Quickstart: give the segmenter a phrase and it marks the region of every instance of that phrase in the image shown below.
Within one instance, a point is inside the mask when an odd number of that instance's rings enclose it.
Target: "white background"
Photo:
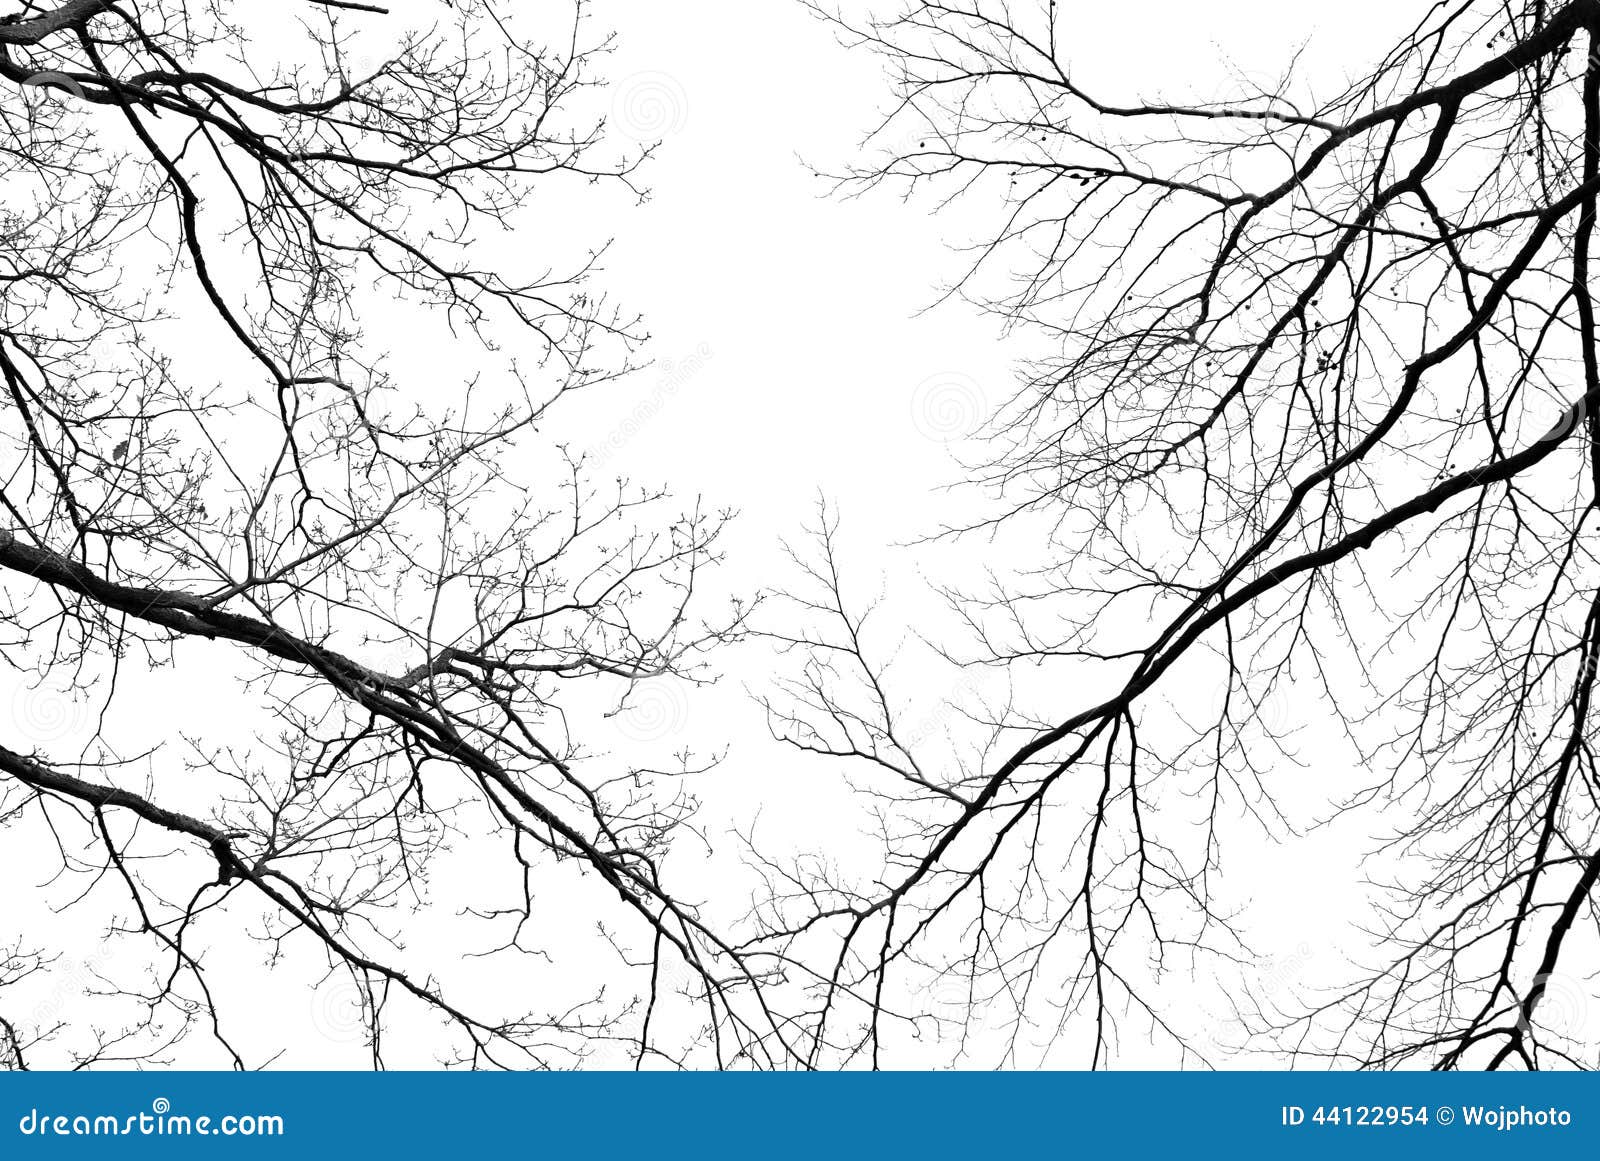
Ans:
[[[789,1],[671,3],[620,0],[597,7],[593,23],[620,36],[608,66],[613,134],[661,143],[640,179],[652,192],[643,204],[581,186],[537,206],[527,237],[529,265],[542,266],[538,244],[552,236],[586,245],[613,237],[601,284],[647,322],[653,367],[559,410],[551,432],[615,471],[738,512],[719,583],[729,593],[784,587],[794,579],[779,544],[799,537],[820,493],[839,506],[852,575],[864,596],[888,592],[883,642],[891,648],[913,629],[938,637],[942,613],[927,584],[1018,560],[984,561],[984,542],[915,543],[982,500],[948,488],[962,479],[963,438],[1009,391],[1020,342],[958,300],[935,305],[938,286],[960,269],[948,246],[976,224],[883,194],[841,199],[809,168],[836,169],[855,157],[889,91],[871,54],[841,48],[831,30]],[[1075,36],[1067,51],[1078,81],[1107,99],[1223,97],[1248,79],[1272,83],[1301,48],[1294,83],[1302,91],[1333,93],[1426,11],[1426,3],[1289,4],[1262,0],[1148,0],[1137,4],[1064,4]],[[700,781],[707,837],[722,859],[734,855],[725,832],[761,811],[778,843],[824,850],[848,847],[862,826],[833,772],[773,744],[753,698],[767,686],[769,654],[751,648],[725,658],[715,687],[674,693],[655,741],[729,753],[717,772]],[[1360,836],[1326,830],[1285,850],[1244,830],[1228,870],[1242,920],[1278,988],[1301,989],[1339,977],[1362,939],[1350,925],[1360,914]],[[339,1015],[304,1023],[288,1010],[285,1066],[361,1066],[362,1056]],[[149,686],[151,707],[180,696],[225,719],[245,693],[193,671]],[[959,676],[913,665],[900,694],[935,709]],[[299,975],[264,993],[251,1018],[270,1029],[310,984]],[[1336,752],[1313,753],[1297,774],[1312,789],[1349,778]],[[3,882],[31,884],[31,856],[0,836]],[[21,892],[0,904],[0,924],[42,923],[38,902]],[[1192,1028],[1204,1029],[1217,998],[1204,980],[1192,982]],[[1122,1064],[1171,1062],[1124,1042]],[[1082,1065],[1081,1046],[1066,1044],[1044,1063]],[[697,853],[673,870],[694,884]],[[1081,707],[1069,692],[1058,708],[1063,718]],[[932,1048],[923,1064],[951,1062]]]

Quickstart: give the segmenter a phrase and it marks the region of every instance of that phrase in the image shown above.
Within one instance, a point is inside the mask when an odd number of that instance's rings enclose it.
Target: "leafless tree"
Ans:
[[[612,1045],[611,1065],[700,1059],[767,1066],[788,1059],[788,1031],[765,1011],[754,984],[771,963],[726,941],[663,880],[662,858],[693,812],[688,754],[631,761],[584,737],[646,678],[694,680],[706,650],[739,634],[747,609],[698,613],[723,519],[623,482],[595,482],[543,432],[553,404],[631,369],[643,330],[593,286],[599,247],[561,267],[562,232],[516,211],[569,185],[630,190],[643,155],[607,144],[599,67],[610,47],[583,3],[515,12],[486,0],[409,5],[403,14],[343,0],[250,4],[220,0],[16,0],[0,21],[0,210],[4,655],[20,689],[0,755],[0,806],[10,851],[31,851],[28,880],[4,888],[93,927],[115,956],[76,966],[38,930],[7,933],[0,975],[0,1058],[13,1067],[79,1066],[121,1060],[262,1066],[296,1038],[300,1011],[252,1011],[266,970],[320,973],[353,996],[370,1062],[442,1060],[486,1067],[569,1067]],[[429,874],[450,846],[471,853],[475,890],[464,914],[438,915]],[[169,668],[215,689],[204,705],[171,702],[157,682]],[[492,256],[525,255],[537,243],[560,259],[532,278]],[[455,969],[486,957],[511,983],[483,989]],[[80,731],[38,729],[41,718],[82,713]]]
[[[1600,175],[1600,3],[1443,0],[1352,85],[1320,101],[1292,83],[1201,104],[1087,90],[1074,79],[1072,6],[1050,0],[913,2],[869,20],[818,9],[846,42],[882,57],[895,92],[861,163],[839,178],[851,195],[885,188],[982,224],[950,289],[996,313],[1032,351],[1018,392],[996,411],[973,481],[991,497],[990,518],[943,534],[1028,552],[1036,568],[951,597],[971,642],[940,644],[948,658],[1013,682],[994,712],[968,707],[983,733],[975,762],[937,736],[909,739],[875,632],[839,564],[828,512],[789,648],[805,659],[791,697],[773,699],[774,732],[796,746],[860,765],[887,854],[887,871],[850,873],[820,861],[771,873],[768,939],[815,970],[815,1059],[890,1061],[907,1034],[949,1017],[926,1003],[930,979],[954,981],[964,1001],[957,1027],[998,1029],[1001,1062],[1061,1040],[1077,1063],[1107,1064],[1130,1028],[1165,1043],[1172,1062],[1214,1062],[1162,982],[1248,968],[1252,951],[1233,909],[1246,893],[1227,874],[1229,825],[1253,817],[1281,846],[1282,875],[1323,874],[1298,860],[1286,794],[1318,796],[1317,820],[1359,813],[1388,827],[1368,873],[1388,876],[1369,944],[1337,991],[1264,1004],[1234,993],[1252,1043],[1307,1061],[1376,1067],[1596,1066],[1596,996],[1600,807],[1591,706],[1600,638],[1600,412],[1591,258]]]

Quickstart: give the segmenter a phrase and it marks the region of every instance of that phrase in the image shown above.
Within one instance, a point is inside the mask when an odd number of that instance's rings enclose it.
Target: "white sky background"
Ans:
[[[820,491],[840,507],[850,565],[865,596],[886,585],[886,647],[904,630],[938,624],[927,584],[983,566],[984,544],[911,545],[975,499],[941,491],[961,478],[958,436],[1008,393],[1018,346],[959,300],[928,311],[939,283],[961,269],[945,244],[963,238],[962,215],[931,216],[927,202],[906,205],[885,192],[842,201],[804,167],[847,164],[889,91],[871,54],[840,48],[830,31],[789,0],[732,3],[612,0],[593,11],[594,28],[614,28],[620,40],[608,66],[614,133],[661,136],[660,150],[639,178],[653,191],[643,206],[582,190],[537,206],[527,236],[529,266],[544,266],[535,241],[553,235],[578,246],[614,238],[599,285],[645,318],[657,366],[558,410],[551,433],[578,448],[606,447],[604,470],[667,486],[684,501],[739,509],[720,583],[729,593],[783,586],[790,578],[778,542],[798,538]],[[1237,92],[1237,76],[1271,82],[1304,42],[1295,81],[1324,94],[1340,88],[1428,7],[1419,0],[1314,5],[1253,0],[1149,0],[1136,4],[1067,3],[1076,81],[1105,98],[1219,98]],[[730,751],[719,772],[700,781],[708,834],[720,857],[735,857],[724,829],[761,807],[782,843],[844,847],[854,827],[835,775],[774,746],[747,691],[764,688],[759,652],[729,657],[716,688],[671,694],[650,742]],[[1359,899],[1352,837],[1329,832],[1286,849],[1243,841],[1231,870],[1245,929],[1289,977],[1341,974]],[[320,1019],[280,1064],[306,1067],[362,1063],[336,1017]],[[935,706],[957,677],[920,667],[906,675],[908,701]],[[1304,769],[1312,802],[1326,802],[1325,782],[1349,777],[1329,754]],[[305,985],[298,977],[263,997],[257,1013],[266,1028]],[[1044,1063],[1070,1068],[1086,1061],[1070,1042]],[[1123,1041],[1121,1065],[1171,1063],[1168,1055],[1141,1061],[1136,1044]],[[38,915],[21,899],[0,903],[0,918]],[[18,856],[0,840],[0,868],[13,883]],[[698,855],[684,856],[673,872],[693,883]],[[1193,989],[1199,1027],[1211,998],[1203,984]],[[1059,716],[1082,707],[1068,695]]]
[[[662,146],[646,173],[652,200],[616,217],[610,282],[647,317],[655,355],[675,368],[667,391],[654,371],[593,400],[599,441],[615,437],[629,397],[647,418],[628,428],[610,462],[632,475],[740,508],[728,573],[758,586],[787,580],[775,544],[810,516],[819,489],[838,505],[862,596],[886,584],[888,617],[936,636],[942,610],[926,598],[927,580],[972,574],[987,550],[978,538],[950,547],[907,544],[976,502],[943,490],[961,478],[959,442],[940,438],[1006,396],[1020,346],[964,302],[950,301],[930,311],[937,287],[962,269],[947,244],[964,240],[962,211],[931,217],[927,201],[905,204],[885,190],[852,200],[837,198],[802,162],[831,170],[851,158],[889,95],[877,59],[839,46],[828,28],[788,2],[667,4],[627,0],[599,13],[619,31],[615,115],[639,109],[637,131],[661,130]],[[1424,3],[1295,4],[1260,0],[1154,0],[1138,4],[1064,3],[1074,34],[1067,48],[1076,81],[1110,102],[1161,96],[1208,100],[1236,96],[1243,81],[1274,85],[1300,49],[1292,90],[1331,94],[1357,75],[1427,9]],[[1349,925],[1364,916],[1356,858],[1371,840],[1366,833],[1320,832],[1282,848],[1241,833],[1228,865],[1243,924],[1288,1003],[1290,990],[1339,979],[1362,941]],[[760,673],[734,672],[713,692],[691,694],[682,713],[681,735],[701,746],[732,736],[730,757],[706,799],[709,814],[736,818],[755,805],[787,823],[796,845],[840,843],[837,787],[816,762],[794,760],[770,744],[739,683],[760,684]],[[1285,802],[1303,801],[1305,823],[1357,777],[1335,750],[1309,746],[1303,795],[1283,786]],[[960,675],[913,665],[897,674],[912,705],[935,707]],[[1141,1059],[1131,1028],[1122,1048],[1125,1066],[1171,1064],[1169,1052]],[[1204,986],[1194,989],[1194,1027],[1203,1027],[1219,1007]],[[1045,1061],[1058,1067],[1082,1066],[1081,1045],[1065,1043]],[[949,410],[929,417],[930,384]],[[702,368],[684,375],[685,359],[709,350]],[[1059,703],[1060,717],[1082,706]]]

